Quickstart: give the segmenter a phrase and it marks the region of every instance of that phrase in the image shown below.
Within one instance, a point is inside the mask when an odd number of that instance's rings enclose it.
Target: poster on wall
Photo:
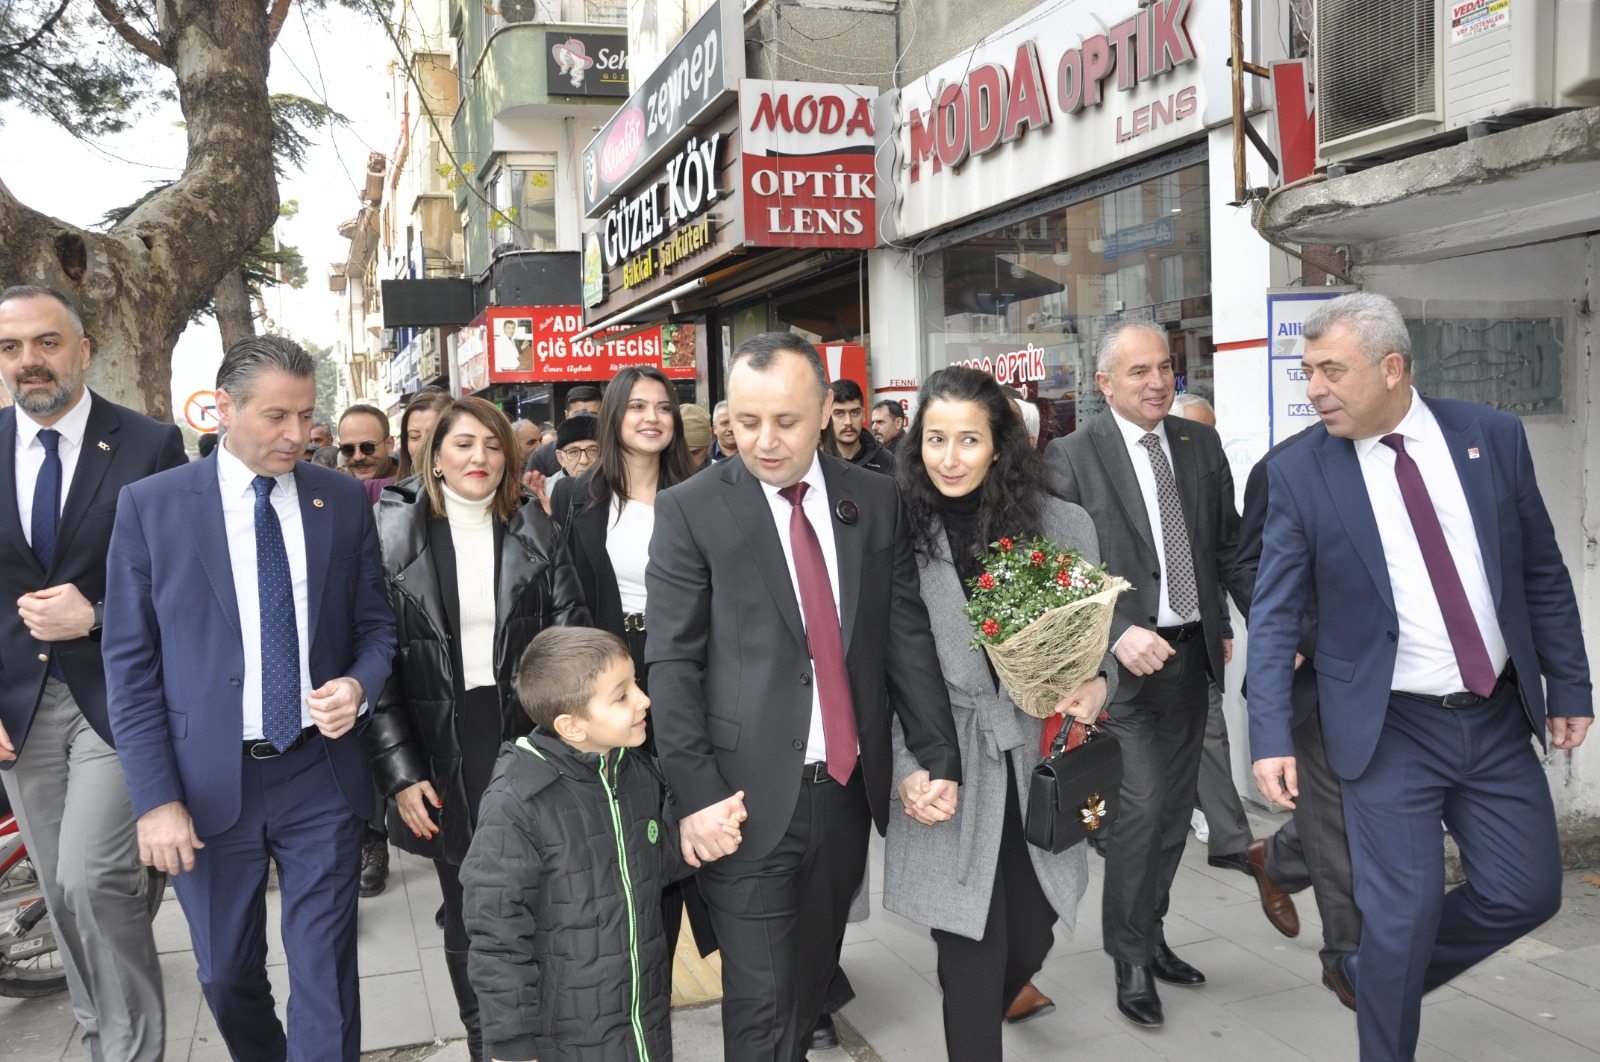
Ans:
[[[489,353],[487,345],[487,314],[481,314],[472,323],[462,328],[457,337],[456,347],[458,396],[470,395],[487,387],[489,383]]]
[[[1267,297],[1269,382],[1268,386],[1270,447],[1321,420],[1306,396],[1306,377],[1301,365],[1305,351],[1300,329],[1306,317],[1320,304],[1358,289],[1346,286],[1311,289],[1301,287],[1269,290]]]
[[[643,328],[624,326],[580,339],[576,337],[584,330],[582,310],[579,306],[497,307],[487,311],[488,321],[486,330],[496,347],[490,374],[493,382],[607,381],[626,366],[647,365],[660,369],[670,378],[694,379],[697,366],[697,328],[694,322],[665,324]]]

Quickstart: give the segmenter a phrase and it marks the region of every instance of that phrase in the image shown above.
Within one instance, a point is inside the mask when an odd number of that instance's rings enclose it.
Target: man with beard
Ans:
[[[830,384],[833,395],[832,427],[839,456],[858,466],[892,476],[896,466],[896,457],[881,445],[875,436],[864,430],[864,400],[860,386],[851,379],[839,379]]]
[[[347,471],[365,484],[369,501],[375,503],[382,488],[395,481],[399,466],[392,454],[393,447],[388,416],[372,405],[358,404],[347,408],[338,420],[339,448]]]
[[[15,404],[0,411],[0,600],[18,604],[0,609],[0,653],[6,673],[0,684],[0,771],[49,908],[87,1057],[141,1060],[162,1058],[165,1030],[162,979],[147,914],[130,796],[108,721],[100,638],[111,520],[123,485],[186,463],[180,431],[96,396],[83,385],[92,352],[76,308],[64,295],[39,287],[12,287],[0,293],[0,374]]]
[[[891,399],[883,399],[873,405],[869,418],[869,425],[872,436],[888,451],[897,454],[897,447],[906,423],[906,416],[901,404]]]

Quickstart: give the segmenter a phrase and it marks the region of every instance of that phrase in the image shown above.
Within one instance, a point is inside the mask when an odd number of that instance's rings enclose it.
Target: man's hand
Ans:
[[[67,583],[23,595],[17,602],[19,614],[33,637],[39,641],[56,642],[87,637],[94,626],[94,607],[73,584]]]
[[[398,811],[405,825],[419,838],[432,838],[440,831],[425,808],[429,803],[435,808],[442,808],[442,804],[430,782],[423,780],[400,791],[395,797]]]
[[[1222,645],[1224,664],[1231,663],[1233,653],[1233,638],[1224,638],[1222,641]]]
[[[173,801],[150,810],[139,817],[136,824],[141,862],[173,876],[193,870],[195,865],[195,851],[206,846],[195,833],[191,817],[182,801]]]
[[[3,724],[0,722],[0,762],[8,762],[17,759],[16,751]]]
[[[696,868],[737,851],[742,838],[738,832],[730,833],[724,828],[729,822],[742,823],[747,816],[743,801],[745,794],[743,790],[732,796],[684,817],[680,824],[681,849],[684,861]]]
[[[1294,756],[1259,759],[1253,763],[1253,774],[1260,792],[1269,803],[1282,805],[1291,809],[1296,806],[1294,801],[1298,796],[1298,782],[1296,760]]]
[[[906,813],[921,823],[930,825],[949,820],[955,813],[958,800],[958,785],[950,780],[931,780],[927,770],[919,769],[903,779],[897,788]]]
[[[1069,694],[1059,699],[1054,708],[1056,714],[1067,716],[1084,723],[1092,723],[1101,713],[1107,696],[1108,686],[1106,679],[1097,676],[1080,685]]]
[[[314,724],[327,739],[337,739],[351,730],[357,718],[359,709],[365,698],[361,685],[357,680],[349,677],[340,677],[332,680],[309,694],[305,700]]]
[[[1581,745],[1592,722],[1592,717],[1549,717],[1546,722],[1552,738],[1551,744],[1554,749],[1572,749]]]
[[[1162,668],[1166,660],[1175,655],[1176,651],[1168,642],[1154,631],[1138,627],[1129,627],[1118,641],[1113,651],[1118,661],[1134,675],[1141,676],[1152,674]]]

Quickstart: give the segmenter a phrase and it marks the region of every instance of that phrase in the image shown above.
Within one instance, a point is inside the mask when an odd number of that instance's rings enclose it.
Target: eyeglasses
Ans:
[[[598,445],[588,446],[571,446],[561,451],[568,459],[576,461],[586,459],[591,461],[599,457],[600,449]]]
[[[358,448],[364,456],[372,456],[378,448],[378,442],[366,441],[358,444],[349,443],[343,444],[339,447],[340,453],[347,458],[352,457]]]

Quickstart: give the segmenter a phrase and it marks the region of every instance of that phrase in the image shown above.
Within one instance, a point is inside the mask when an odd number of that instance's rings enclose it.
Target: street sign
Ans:
[[[203,390],[194,393],[187,399],[184,409],[184,415],[189,425],[195,430],[203,434],[216,432],[220,426],[217,415],[215,391]]]

